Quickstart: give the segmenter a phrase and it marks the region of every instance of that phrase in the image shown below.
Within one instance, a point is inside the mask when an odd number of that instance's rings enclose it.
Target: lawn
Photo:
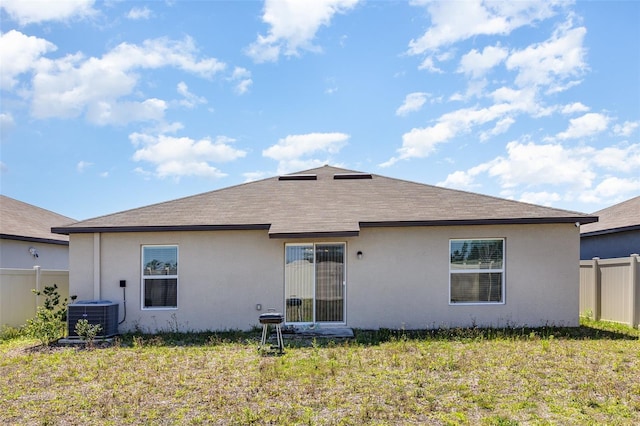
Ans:
[[[413,332],[383,330],[376,332],[356,331],[355,341],[292,341],[283,356],[261,356],[257,350],[258,333],[124,335],[109,347],[38,347],[35,341],[18,338],[0,340],[0,423],[25,425],[216,424],[309,424],[313,425],[460,424],[508,425],[527,424],[624,425],[640,424],[640,331],[588,321],[575,329],[499,330],[448,330]]]

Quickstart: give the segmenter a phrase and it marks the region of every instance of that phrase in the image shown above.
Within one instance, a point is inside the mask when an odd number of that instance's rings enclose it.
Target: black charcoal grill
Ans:
[[[269,325],[274,325],[276,330],[276,345],[271,347],[271,349],[276,349],[281,355],[284,351],[284,346],[282,334],[281,326],[284,320],[284,317],[282,313],[272,312],[267,312],[259,316],[259,321],[263,326],[261,341],[259,348],[259,350],[263,350],[265,348],[268,334],[269,332]]]

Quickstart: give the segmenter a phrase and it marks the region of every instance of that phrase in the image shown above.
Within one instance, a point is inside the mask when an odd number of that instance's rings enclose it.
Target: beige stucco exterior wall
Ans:
[[[351,243],[348,285],[348,322],[351,327],[366,328],[375,323],[380,327],[413,329],[478,325],[499,327],[527,325],[532,326],[554,325],[577,326],[579,321],[579,231],[573,224],[559,225],[523,225],[366,229]],[[449,241],[453,238],[505,238],[505,304],[472,305],[449,305]],[[364,255],[361,260],[355,259],[354,252],[362,250]]]
[[[71,235],[71,280],[70,293],[78,295],[78,300],[102,299],[117,302],[123,302],[123,291],[119,284],[121,280],[126,280],[126,321],[120,326],[120,330],[140,329],[144,331],[165,330],[205,330],[248,329],[258,324],[258,316],[270,308],[281,310],[283,306],[283,267],[284,252],[282,240],[269,240],[266,231],[222,231],[216,232],[121,233],[101,234],[99,238],[100,261],[100,296],[94,295],[94,234]],[[167,245],[178,244],[179,283],[178,288],[178,309],[141,309],[141,246],[150,244]],[[263,306],[262,312],[255,309],[258,303]],[[121,320],[124,313],[122,303],[120,313]]]
[[[35,266],[39,266],[44,269],[61,270],[67,270],[69,265],[69,246],[65,245],[36,242],[29,242],[7,239],[0,239],[0,268],[7,268],[30,269]],[[28,252],[30,247],[36,248],[38,255],[37,259]]]
[[[579,231],[573,224],[558,225],[533,225],[430,227],[362,229],[359,237],[316,240],[291,240],[269,239],[266,231],[249,231],[71,234],[70,257],[70,294],[77,294],[79,300],[100,298],[117,302],[123,302],[123,292],[119,285],[120,280],[126,280],[127,317],[119,330],[205,330],[246,329],[258,324],[258,315],[270,307],[282,311],[284,303],[284,245],[288,242],[347,242],[346,325],[359,328],[399,328],[414,329],[447,326],[505,326],[578,325],[579,283]],[[506,264],[505,304],[488,305],[450,305],[448,262],[449,238],[495,238],[505,238]],[[146,244],[178,244],[179,250],[178,310],[141,310],[141,246]],[[358,250],[364,253],[362,260],[356,257]],[[262,304],[262,311],[256,311],[256,304]]]

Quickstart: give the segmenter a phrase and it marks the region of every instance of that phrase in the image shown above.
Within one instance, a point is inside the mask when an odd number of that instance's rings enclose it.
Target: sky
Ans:
[[[366,1],[350,0],[180,1],[61,1],[1,0],[0,5],[0,192],[4,195],[80,220],[329,164],[338,167],[586,213],[591,213],[640,194],[640,1]]]

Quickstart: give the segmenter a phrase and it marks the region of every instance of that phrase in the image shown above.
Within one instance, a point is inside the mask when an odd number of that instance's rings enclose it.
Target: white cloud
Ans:
[[[497,122],[493,129],[488,131],[480,133],[480,140],[485,141],[489,139],[494,136],[507,132],[511,125],[515,123],[515,119],[511,117],[505,117]]]
[[[402,136],[403,143],[401,148],[398,149],[399,156],[395,157],[384,163],[380,164],[381,167],[387,167],[395,164],[398,160],[412,158],[424,158],[434,152],[437,144],[445,142],[454,137],[460,130],[453,121],[443,121],[430,127],[424,128],[414,128],[410,131]]]
[[[436,185],[466,190],[472,190],[480,186],[475,180],[476,176],[486,172],[491,167],[491,163],[484,163],[473,167],[466,171],[456,171],[448,175],[445,181],[439,182]]]
[[[264,156],[277,160],[289,160],[319,152],[337,153],[346,143],[350,136],[343,133],[309,133],[311,134],[291,135],[279,140],[277,144],[268,148],[263,151]]]
[[[606,130],[610,119],[606,115],[597,113],[587,113],[580,117],[569,120],[569,125],[566,131],[557,134],[556,138],[561,140],[581,138],[591,136]]]
[[[252,182],[266,178],[274,175],[274,173],[261,171],[256,171],[254,172],[249,172],[243,173],[243,177],[245,177],[245,183]]]
[[[534,143],[523,144],[518,142],[510,142],[506,146],[508,157],[499,157],[491,162],[488,172],[490,176],[498,178],[503,188],[507,188],[522,185],[526,186],[543,185],[566,185],[588,188],[595,177],[595,173],[592,170],[581,149],[566,149],[562,145],[550,144],[539,145]]]
[[[540,191],[542,192],[523,192],[520,197],[518,201],[534,204],[540,205],[551,206],[561,200],[561,197],[558,193],[554,192]]]
[[[445,143],[457,136],[471,131],[476,127],[495,121],[498,122],[491,131],[481,133],[479,137],[485,140],[492,135],[499,134],[506,131],[514,121],[513,115],[526,111],[535,110],[535,106],[527,96],[526,91],[503,91],[502,95],[497,93],[494,97],[506,99],[512,97],[513,102],[507,102],[497,103],[485,108],[464,108],[447,113],[438,118],[437,123],[431,126],[423,128],[414,128],[402,136],[402,147],[397,150],[398,155],[379,165],[383,167],[389,167],[398,161],[413,158],[425,158],[434,152],[438,144]],[[514,96],[518,93],[522,93],[522,97]]]
[[[622,178],[610,176],[602,180],[596,187],[591,190],[583,192],[579,196],[579,200],[586,203],[613,204],[617,203],[629,198],[636,196],[640,193],[640,178]]]
[[[437,73],[439,74],[443,73],[443,70],[437,67],[434,62],[433,57],[430,56],[425,58],[419,66],[418,68],[422,70],[426,70],[433,73]]]
[[[325,87],[324,93],[328,95],[333,95],[333,94],[338,92],[338,85],[336,79],[333,77],[326,77],[324,80]]]
[[[136,167],[133,171],[137,174],[141,176],[147,181],[151,180],[154,175],[153,173],[140,167]]]
[[[183,176],[197,176],[217,178],[226,175],[211,164],[232,161],[245,156],[247,151],[237,149],[232,146],[234,140],[228,137],[220,136],[213,140],[206,138],[196,140],[186,137],[175,137],[163,135],[154,135],[138,133],[133,133],[129,137],[136,149],[133,157],[133,161],[144,161],[155,165],[155,175],[160,178],[169,177],[179,178]]]
[[[462,3],[453,1],[414,2],[415,5],[426,5],[428,11],[431,16],[432,25],[421,37],[410,41],[408,53],[412,55],[418,55],[430,52],[436,51],[445,46],[480,35],[507,35],[515,29],[523,26],[530,25],[554,15],[558,2],[531,2],[527,1],[511,2],[503,2],[476,0],[469,0]]]
[[[622,124],[616,124],[613,128],[614,133],[618,136],[628,137],[637,129],[640,124],[638,121],[633,122],[629,121],[626,121]]]
[[[323,166],[330,163],[328,160],[314,159],[291,159],[293,160],[279,161],[277,169],[277,174],[279,175],[286,174],[302,170],[306,170]]]
[[[0,88],[4,90],[11,90],[17,83],[16,77],[23,73],[30,72],[36,67],[38,61],[42,55],[48,52],[55,51],[57,48],[54,44],[44,39],[33,36],[28,36],[16,30],[11,30],[8,32],[0,35],[0,61],[2,64],[2,69],[0,75]]]
[[[570,114],[580,112],[586,112],[590,110],[590,108],[579,102],[574,102],[576,103],[568,104],[562,107],[561,112],[564,114]]]
[[[485,88],[487,87],[488,81],[483,78],[481,79],[473,79],[468,82],[466,92],[464,93],[457,92],[450,96],[450,101],[466,101],[474,97],[481,98],[485,97]]]
[[[567,148],[559,144],[549,144],[523,143],[514,141],[506,145],[507,154],[475,166],[465,171],[459,170],[449,174],[445,180],[437,185],[468,190],[480,187],[479,179],[483,176],[490,179],[496,179],[502,189],[502,193],[526,202],[549,205],[562,200],[569,201],[578,199],[583,202],[600,203],[624,199],[640,189],[640,176],[636,173],[640,168],[640,144],[618,147],[608,147],[601,149],[586,147]],[[531,188],[545,188],[540,191],[531,191]],[[619,176],[611,176],[614,171]],[[625,173],[631,174],[626,178]],[[515,196],[519,191],[520,197]],[[551,192],[550,187],[556,189]]]
[[[255,62],[266,62],[277,61],[280,55],[290,56],[299,55],[300,50],[317,51],[317,47],[312,44],[314,38],[320,27],[329,25],[334,15],[340,13],[345,13],[351,9],[357,4],[358,0],[318,0],[311,2],[307,2],[295,0],[266,0],[262,20],[270,26],[269,33],[265,36],[259,34],[257,40],[248,47],[246,52]]]
[[[11,113],[0,113],[0,141],[4,141],[7,137],[10,132],[14,129],[15,125],[15,121]]]
[[[151,98],[140,102],[126,101],[122,102],[112,101],[97,101],[89,104],[86,113],[87,120],[98,125],[123,125],[132,122],[159,121],[163,119],[167,106],[165,101],[155,98]]]
[[[241,95],[246,93],[248,92],[250,87],[253,83],[252,79],[245,79],[241,81],[235,86],[235,89],[236,93]]]
[[[609,170],[627,173],[635,171],[640,176],[640,144],[632,144],[634,145],[622,146],[612,146],[606,147],[600,150],[593,160],[596,165]]]
[[[474,49],[462,56],[458,71],[470,75],[474,78],[479,78],[483,76],[492,68],[504,61],[508,54],[508,50],[499,46],[487,46],[481,53]]]
[[[66,21],[94,16],[98,12],[92,7],[96,0],[75,0],[53,1],[21,0],[3,0],[0,5],[8,14],[11,18],[16,21],[22,26],[33,23],[38,23],[48,21]]]
[[[152,12],[149,8],[145,6],[146,7],[134,7],[127,13],[126,17],[131,20],[146,20],[150,18],[152,14]]]
[[[455,177],[449,178],[441,183],[446,186],[457,181],[462,181],[467,185],[472,185],[477,176],[485,173],[489,176],[498,179],[502,188],[507,189],[521,186],[526,187],[534,187],[540,185],[567,185],[582,188],[589,188],[595,176],[588,160],[592,154],[588,151],[566,149],[561,145],[511,142],[506,145],[507,157],[501,156],[472,168],[466,172],[457,171]],[[463,181],[460,173],[466,174]]]
[[[406,95],[404,102],[396,111],[396,115],[401,116],[405,116],[409,113],[419,111],[427,100],[428,94],[423,92],[414,92]]]
[[[506,60],[506,66],[508,70],[514,70],[518,72],[514,82],[518,87],[541,86],[549,87],[550,94],[568,89],[578,83],[574,82],[567,83],[567,79],[579,77],[586,71],[587,66],[585,60],[586,50],[583,45],[586,32],[585,27],[571,28],[568,23],[557,29],[551,37],[544,42],[528,46],[524,49],[512,53]]]
[[[207,102],[206,98],[198,96],[190,92],[186,83],[180,82],[177,86],[177,92],[185,98],[179,101],[180,105],[190,109],[200,104],[206,104]]]
[[[243,67],[235,67],[233,72],[231,76],[228,80],[235,84],[235,92],[240,95],[242,95],[248,92],[250,87],[253,83],[251,76],[251,72]]]
[[[82,160],[77,163],[76,168],[78,172],[78,173],[82,173],[87,169],[93,165],[93,163]]]
[[[214,58],[197,59],[198,50],[192,38],[187,36],[182,40],[173,40],[166,38],[162,38],[145,40],[141,45],[122,43],[102,57],[105,64],[114,66],[119,69],[126,70],[138,68],[149,69],[155,69],[170,66],[189,72],[205,78],[210,78],[225,69],[226,65]]]
[[[437,185],[446,187],[459,189],[464,190],[470,190],[475,187],[480,186],[474,182],[474,175],[471,173],[463,171],[455,171],[447,176],[446,181],[438,182]]]
[[[350,136],[348,134],[333,132],[335,133],[315,133],[295,135],[290,135],[284,138],[278,140],[277,144],[271,146],[262,152],[263,156],[279,161],[278,173],[282,173],[314,167],[329,163],[329,159],[331,154],[337,154],[347,142]],[[316,154],[330,155],[327,159],[315,159],[303,158]]]
[[[190,38],[178,41],[163,38],[144,41],[142,45],[120,44],[100,58],[86,58],[81,54],[70,55],[54,60],[41,58],[35,69],[32,91],[32,114],[37,118],[66,118],[77,117],[85,113],[88,120],[98,125],[115,124],[124,124],[135,121],[152,121],[162,119],[167,106],[165,101],[152,98],[141,101],[121,99],[134,94],[141,76],[136,71],[142,69],[155,69],[165,67],[174,67],[208,79],[225,68],[225,64],[213,58],[197,59],[197,49]]]

